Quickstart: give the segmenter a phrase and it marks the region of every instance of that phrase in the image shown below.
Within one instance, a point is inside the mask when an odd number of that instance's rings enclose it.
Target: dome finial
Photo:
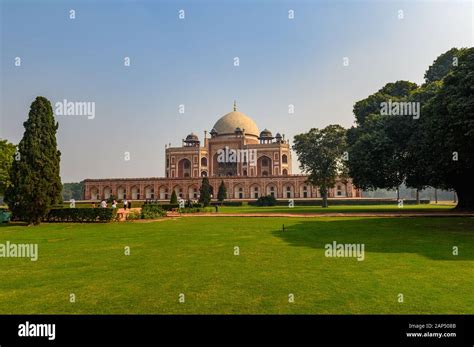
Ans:
[[[237,111],[236,100],[234,100],[234,102],[233,111]]]

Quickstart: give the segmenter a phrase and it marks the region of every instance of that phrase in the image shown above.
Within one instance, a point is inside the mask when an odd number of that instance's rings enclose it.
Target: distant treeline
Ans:
[[[78,200],[83,200],[84,198],[83,190],[84,186],[83,181],[82,181],[78,183],[63,183],[62,195],[63,201],[70,201],[71,199]]]
[[[434,188],[428,188],[420,191],[420,199],[427,199],[431,201],[435,201],[437,196],[438,201],[455,201],[455,191],[450,191],[442,190],[438,189],[436,192]],[[397,191],[395,190],[378,189],[373,191],[363,191],[362,197],[373,198],[397,198]],[[416,190],[401,185],[399,195],[401,199],[416,199]]]

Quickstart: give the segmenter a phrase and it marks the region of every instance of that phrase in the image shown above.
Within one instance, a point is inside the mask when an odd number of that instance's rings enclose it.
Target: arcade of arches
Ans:
[[[113,196],[119,199],[144,200],[148,199],[168,201],[171,197],[173,189],[177,196],[186,199],[198,199],[201,178],[177,178],[173,179],[159,178],[145,178],[143,179],[117,179],[111,180],[105,179],[85,180],[85,200],[95,200],[106,199]],[[293,175],[288,177],[280,176],[261,176],[256,179],[245,177],[212,177],[208,179],[215,193],[223,179],[227,189],[227,199],[254,200],[263,195],[272,195],[279,199],[300,199],[321,198],[318,188],[306,183],[307,176],[301,175]],[[338,182],[335,187],[329,190],[329,198],[356,198],[361,197],[359,191],[350,182],[346,183]]]

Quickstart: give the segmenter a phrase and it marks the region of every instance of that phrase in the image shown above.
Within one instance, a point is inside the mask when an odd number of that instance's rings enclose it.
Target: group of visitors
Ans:
[[[123,202],[124,209],[126,210],[127,208],[130,209],[132,208],[132,204],[130,200],[129,202],[127,199],[124,199]]]
[[[124,199],[123,202],[124,209],[131,209],[131,201]],[[107,208],[108,206],[107,200],[103,199],[100,204],[100,208]],[[117,207],[117,201],[114,199],[111,206],[114,209],[118,208]],[[97,207],[95,202],[93,202],[92,205],[93,209]]]

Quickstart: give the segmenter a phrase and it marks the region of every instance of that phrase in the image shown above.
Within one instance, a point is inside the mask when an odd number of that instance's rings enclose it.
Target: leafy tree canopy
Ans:
[[[467,50],[462,48],[461,49],[453,48],[448,51],[440,55],[426,71],[424,76],[426,83],[432,83],[430,82],[440,81],[457,65],[459,57]]]
[[[10,171],[14,158],[16,150],[16,146],[10,143],[6,140],[0,140],[0,195],[3,195],[7,187],[10,183]]]
[[[472,199],[474,188],[469,177],[473,177],[474,102],[473,88],[474,82],[474,48],[464,49],[454,48],[438,57],[425,73],[426,83],[418,87],[414,83],[403,81],[388,84],[375,93],[357,102],[353,108],[357,125],[348,130],[347,139],[349,147],[349,173],[357,187],[368,189],[378,188],[393,189],[404,183],[410,188],[422,189],[428,186],[445,189],[455,189],[459,198],[458,207],[474,206]],[[381,112],[381,104],[390,100],[402,103],[415,103],[419,110],[418,118],[411,115],[387,115]]]
[[[82,200],[83,198],[83,190],[84,188],[82,180],[81,182],[77,183],[65,183],[63,184],[62,197],[64,201],[70,201],[71,199],[78,200]]]
[[[298,156],[301,170],[308,175],[308,182],[319,187],[323,201],[323,206],[327,208],[327,197],[328,189],[334,186],[337,176],[344,171],[344,153],[347,149],[346,142],[346,130],[342,127],[338,125],[330,125],[322,129],[312,128],[309,132],[301,134],[295,136],[293,148]]]

